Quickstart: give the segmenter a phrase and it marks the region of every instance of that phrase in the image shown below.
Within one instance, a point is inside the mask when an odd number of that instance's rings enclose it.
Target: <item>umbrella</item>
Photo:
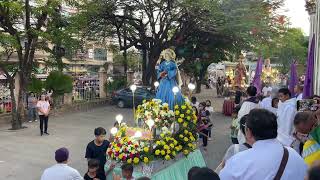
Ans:
[[[312,96],[313,94],[313,80],[314,68],[315,52],[314,54],[315,46],[315,37],[314,34],[310,45],[308,54],[307,67],[304,84],[303,98],[307,98]]]
[[[258,94],[261,93],[261,79],[263,64],[261,56],[257,62],[257,65],[255,73],[255,75],[252,82],[253,86],[255,86],[257,89]]]
[[[294,89],[295,87],[298,83],[298,77],[297,72],[296,61],[294,61],[291,63],[290,74],[290,78],[289,87],[290,91],[294,97]]]

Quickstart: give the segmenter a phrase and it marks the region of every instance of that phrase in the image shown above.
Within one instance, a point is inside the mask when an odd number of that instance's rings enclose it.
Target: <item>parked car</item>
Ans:
[[[117,91],[113,93],[112,98],[112,102],[121,108],[128,107],[132,107],[133,103],[133,94],[129,87]],[[150,87],[142,86],[137,86],[137,88],[134,94],[134,100],[135,106],[142,104],[143,100],[149,100],[155,98],[155,93]]]

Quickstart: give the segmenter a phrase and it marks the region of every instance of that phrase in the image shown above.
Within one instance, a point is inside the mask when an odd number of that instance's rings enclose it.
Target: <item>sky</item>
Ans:
[[[285,0],[285,4],[284,11],[285,15],[286,15],[290,18],[291,26],[301,28],[307,36],[309,35],[310,27],[309,21],[309,17],[308,13],[305,9],[305,0]]]

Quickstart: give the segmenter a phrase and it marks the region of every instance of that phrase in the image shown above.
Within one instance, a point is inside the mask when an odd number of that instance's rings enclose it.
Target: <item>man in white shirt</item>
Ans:
[[[221,171],[219,175],[221,180],[272,180],[276,177],[277,173],[280,180],[303,180],[307,172],[307,166],[299,155],[291,147],[284,147],[281,143],[276,140],[277,134],[277,116],[267,110],[259,109],[254,109],[249,114],[246,123],[246,135],[247,141],[253,144],[252,148],[234,155],[227,161],[225,166]],[[279,170],[283,159],[285,150],[288,152],[288,158],[287,163],[284,159],[284,169],[282,174]]]
[[[47,133],[48,125],[48,118],[50,111],[50,105],[48,101],[46,101],[46,99],[45,95],[41,95],[41,99],[38,101],[36,106],[38,111],[40,123],[40,135],[42,136],[44,132],[44,134],[49,135],[48,131]],[[43,127],[44,124],[44,129]]]
[[[253,109],[260,108],[259,101],[259,100],[256,96],[257,92],[257,88],[253,86],[249,86],[247,89],[247,93],[249,96],[242,104],[240,110],[239,110],[237,118],[238,122],[240,122],[241,118],[245,115],[249,114],[249,112]],[[242,132],[241,134],[241,131],[238,131],[238,140],[239,144],[243,144],[246,141],[244,136]]]
[[[265,98],[260,102],[261,109],[262,108],[267,110],[272,107],[272,100],[271,93],[273,92],[269,91],[268,91]]]
[[[303,86],[299,85],[296,85],[294,89],[294,90],[296,97],[297,100],[302,100],[303,98]]]
[[[64,148],[59,148],[61,149],[56,150],[55,155],[55,159],[57,163],[57,164],[52,166],[52,167],[46,169],[42,175],[41,178],[41,180],[80,180],[84,179],[82,177],[77,170],[67,165],[69,156],[69,152],[68,149]]]
[[[268,96],[268,92],[272,92],[272,87],[270,85],[266,85],[268,86],[263,87],[262,91],[263,95],[263,96],[267,97],[265,96]]]
[[[296,114],[297,112],[297,107],[296,98],[291,98],[291,94],[289,89],[287,88],[283,88],[278,91],[279,100],[282,102],[279,105],[277,112],[278,120],[277,118],[278,126],[278,135],[277,139],[284,145],[286,146],[290,146],[294,140],[293,136],[294,126],[293,122]]]

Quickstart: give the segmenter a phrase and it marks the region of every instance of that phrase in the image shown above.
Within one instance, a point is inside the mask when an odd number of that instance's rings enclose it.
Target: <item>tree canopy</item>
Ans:
[[[84,16],[88,25],[84,30],[91,38],[97,38],[105,37],[117,38],[120,50],[124,50],[134,47],[142,52],[143,56],[143,77],[144,83],[150,83],[155,74],[154,68],[160,53],[163,49],[174,46],[180,51],[180,55],[186,56],[185,59],[190,59],[190,53],[194,58],[193,49],[193,43],[198,46],[197,51],[202,50],[196,54],[204,54],[205,59],[212,61],[219,61],[227,58],[232,54],[239,54],[241,50],[251,50],[258,47],[257,44],[272,39],[275,35],[280,33],[283,27],[283,17],[277,14],[276,10],[281,6],[282,0],[264,1],[266,0],[227,0],[223,1],[217,0],[199,0],[197,1],[189,0],[111,0],[107,1],[101,0],[83,2],[81,6],[83,10],[81,16]]]

